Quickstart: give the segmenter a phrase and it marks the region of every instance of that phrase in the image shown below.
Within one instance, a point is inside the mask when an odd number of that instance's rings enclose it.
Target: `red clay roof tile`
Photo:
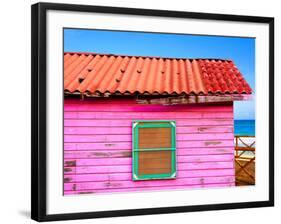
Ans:
[[[106,93],[113,94],[186,94],[251,94],[252,90],[232,61],[228,60],[200,59],[182,59],[170,58],[148,57],[124,56],[87,53],[64,53],[64,88],[65,92],[72,93],[77,92],[93,94],[102,94]]]

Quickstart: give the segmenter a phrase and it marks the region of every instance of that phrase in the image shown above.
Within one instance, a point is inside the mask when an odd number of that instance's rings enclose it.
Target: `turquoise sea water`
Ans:
[[[237,135],[255,136],[255,120],[234,120],[234,133],[237,137]]]

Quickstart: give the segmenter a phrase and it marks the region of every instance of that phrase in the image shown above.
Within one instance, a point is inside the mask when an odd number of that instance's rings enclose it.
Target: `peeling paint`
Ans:
[[[116,183],[108,182],[104,184],[106,187],[119,187],[123,185],[120,183]]]
[[[73,184],[72,189],[74,192],[76,189],[76,184]]]
[[[65,165],[68,166],[76,166],[76,160],[71,160],[73,161],[65,161]]]
[[[199,127],[198,130],[199,132],[203,132],[209,128],[203,127]]]
[[[107,157],[111,155],[109,153],[101,152],[95,152],[93,153],[92,154],[92,155],[99,156]]]
[[[64,172],[71,172],[72,170],[72,168],[64,168]]]
[[[78,192],[78,194],[94,194],[96,192],[90,192],[85,191],[81,192]]]
[[[76,191],[76,184],[73,184],[72,189],[74,191]]]
[[[64,178],[64,183],[67,183],[71,181],[73,179],[71,178]]]
[[[220,152],[228,152],[228,149],[216,149]]]
[[[127,157],[132,157],[132,152],[122,152],[122,156]]]
[[[205,144],[206,146],[213,145],[217,145],[221,144],[221,141],[206,141]]]

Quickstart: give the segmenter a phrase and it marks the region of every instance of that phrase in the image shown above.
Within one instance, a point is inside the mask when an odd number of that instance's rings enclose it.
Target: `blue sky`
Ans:
[[[211,36],[179,34],[164,34],[154,33],[134,32],[95,30],[69,29],[64,29],[64,51],[77,52],[87,52],[106,53],[128,55],[150,56],[171,57],[202,58],[216,58],[229,59],[233,60],[236,65],[253,90],[255,91],[255,38]],[[253,100],[249,101],[235,102],[234,107],[234,113],[235,119],[255,119],[255,101],[253,96]]]

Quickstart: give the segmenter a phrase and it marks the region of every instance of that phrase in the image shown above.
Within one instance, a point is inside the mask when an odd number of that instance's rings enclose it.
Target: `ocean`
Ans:
[[[239,135],[240,136],[255,136],[255,120],[234,120],[234,132],[235,136]]]

